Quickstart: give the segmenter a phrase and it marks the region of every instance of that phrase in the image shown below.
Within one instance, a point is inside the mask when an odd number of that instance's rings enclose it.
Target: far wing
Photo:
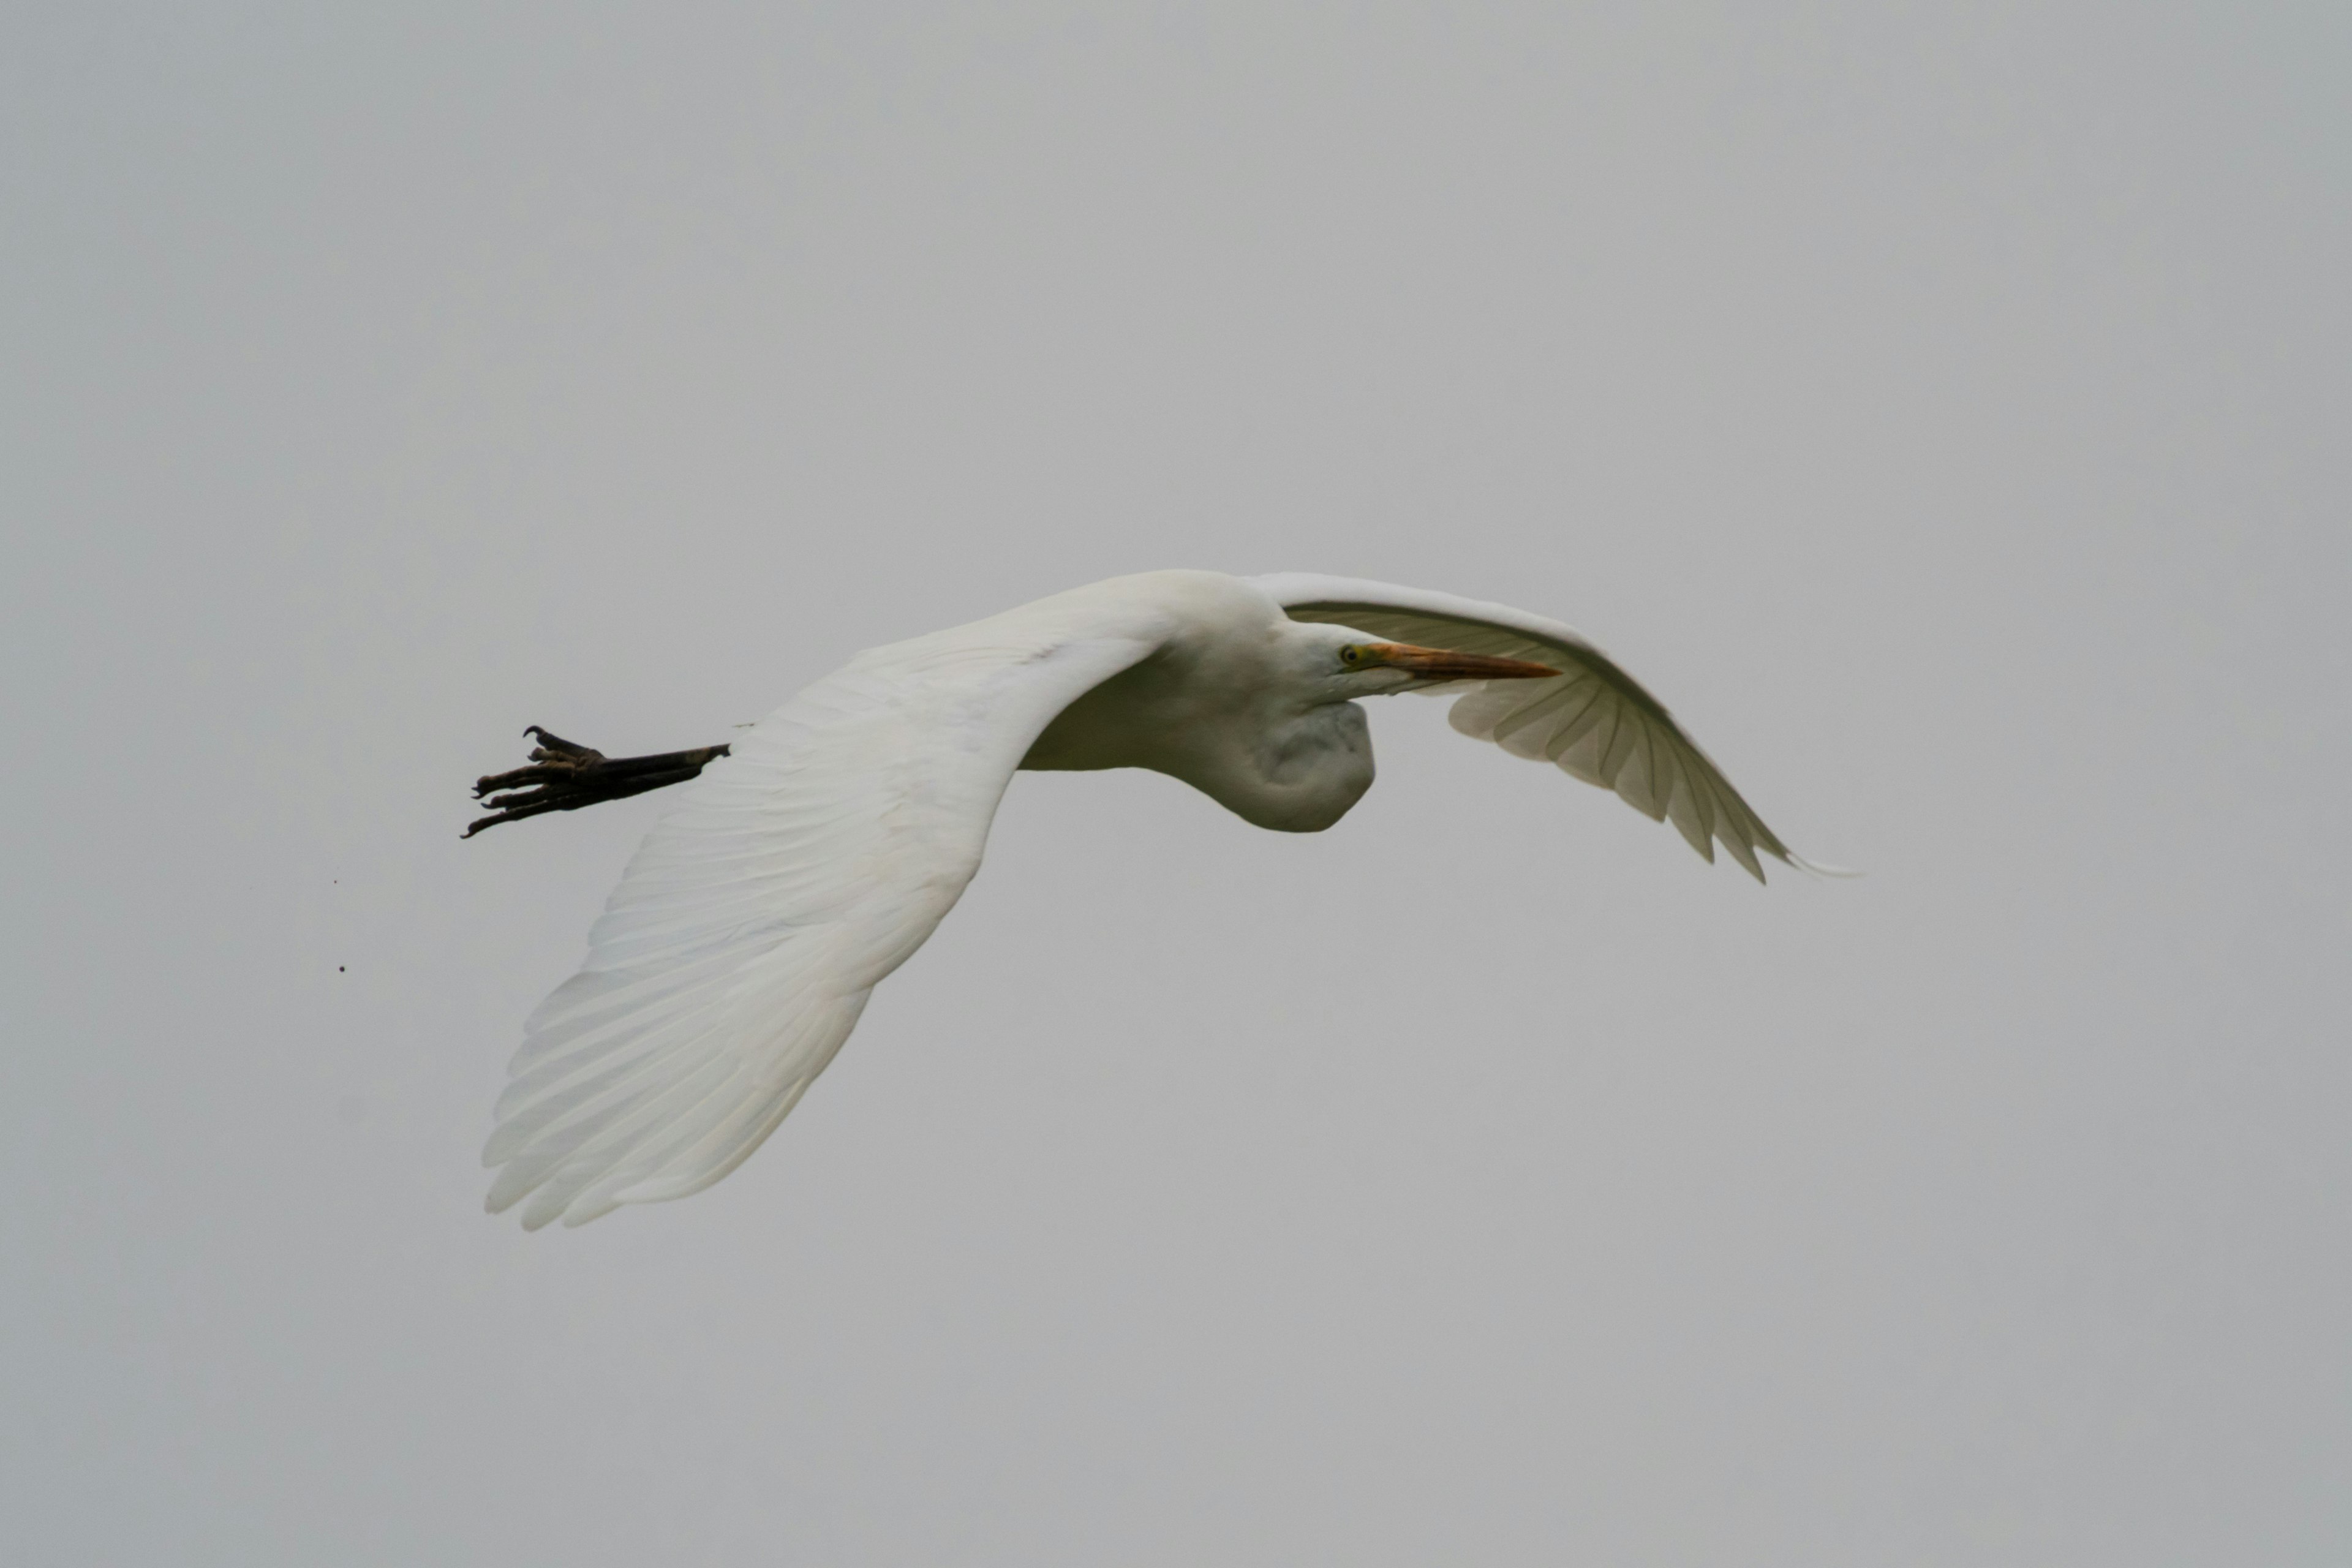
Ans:
[[[640,847],[592,932],[588,959],[530,1018],[484,1158],[500,1170],[487,1200],[494,1214],[527,1198],[524,1226],[586,1222],[619,1205],[687,1196],[730,1173],[776,1128],[850,1034],[873,987],[923,943],[976,872],[997,802],[1030,742],[1070,701],[1151,651],[1151,627],[1106,625],[1101,615],[1055,614],[1049,605],[864,654],[752,727],[690,786]]]
[[[1717,839],[1759,882],[1764,879],[1757,851],[1812,869],[1769,830],[1658,700],[1595,646],[1566,625],[1507,606],[1371,581],[1284,573],[1255,579],[1297,620],[1342,624],[1402,642],[1553,665],[1563,672],[1558,679],[1465,684],[1448,716],[1454,729],[1526,758],[1550,761],[1578,779],[1612,790],[1654,820],[1669,818],[1695,849],[1712,863]]]

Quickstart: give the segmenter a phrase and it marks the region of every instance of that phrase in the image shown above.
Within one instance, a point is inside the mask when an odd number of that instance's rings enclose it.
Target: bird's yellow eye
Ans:
[[[1344,663],[1354,665],[1361,659],[1362,649],[1358,645],[1345,645],[1339,650],[1339,656]]]

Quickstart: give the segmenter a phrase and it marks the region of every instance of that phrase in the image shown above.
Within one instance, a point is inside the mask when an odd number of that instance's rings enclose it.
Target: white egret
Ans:
[[[1668,819],[1708,861],[1717,842],[1760,881],[1759,852],[1801,866],[1650,692],[1566,625],[1499,605],[1361,580],[1297,574],[1253,578],[1173,570],[1123,577],[1052,596],[981,621],[863,653],[754,725],[730,746],[615,762],[544,733],[532,767],[480,781],[498,822],[695,779],[639,848],[590,935],[587,961],[530,1016],[486,1151],[492,1213],[522,1202],[524,1226],[583,1223],[624,1205],[680,1198],[716,1183],[749,1156],[789,1112],[850,1035],[872,990],[926,940],[976,873],[996,805],[1016,769],[1150,768],[1184,780],[1257,826],[1318,832],[1339,819],[1372,783],[1371,746],[1358,698],[1444,686],[1462,693],[1449,713],[1454,728],[1609,789],[1654,819]]]

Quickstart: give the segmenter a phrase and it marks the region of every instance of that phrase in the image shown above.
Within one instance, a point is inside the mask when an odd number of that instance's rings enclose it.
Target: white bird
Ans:
[[[481,781],[498,822],[697,778],[641,845],[590,935],[587,961],[530,1016],[485,1152],[491,1213],[522,1203],[524,1226],[587,1222],[625,1204],[676,1200],[719,1182],[765,1141],[841,1048],[874,988],[926,941],[977,871],[994,810],[1016,769],[1152,768],[1190,784],[1255,826],[1314,832],[1336,823],[1371,784],[1374,764],[1360,698],[1446,686],[1462,693],[1449,712],[1454,728],[1609,789],[1654,819],[1669,819],[1709,862],[1717,841],[1761,882],[1759,851],[1802,867],[1651,694],[1591,643],[1563,624],[1500,605],[1372,582],[1301,574],[1254,578],[1172,570],[1122,577],[1055,595],[983,620],[862,653],[761,721],[731,746],[616,762],[543,733],[534,766]]]

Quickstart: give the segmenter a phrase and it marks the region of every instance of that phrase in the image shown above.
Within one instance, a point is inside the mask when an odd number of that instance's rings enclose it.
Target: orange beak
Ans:
[[[1402,669],[1427,680],[1482,680],[1550,678],[1564,673],[1559,668],[1528,661],[1474,655],[1398,643],[1368,643],[1361,646],[1369,664]]]

